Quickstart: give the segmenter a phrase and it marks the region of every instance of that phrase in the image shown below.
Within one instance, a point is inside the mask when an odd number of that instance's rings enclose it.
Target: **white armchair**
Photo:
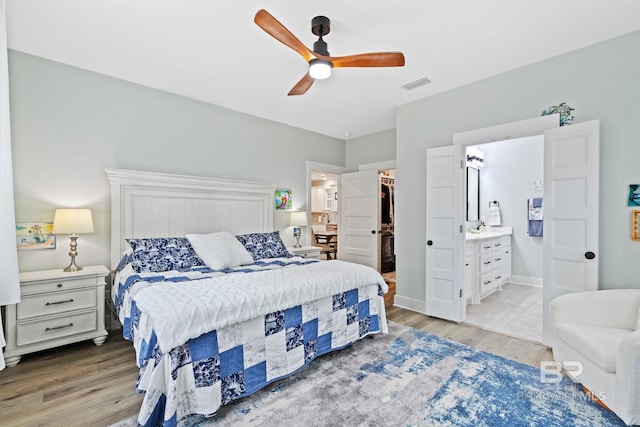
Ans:
[[[640,424],[640,289],[619,289],[565,294],[553,300],[550,306],[550,319],[552,331],[552,346],[554,359],[558,362],[582,362],[583,372],[577,379],[628,425]]]

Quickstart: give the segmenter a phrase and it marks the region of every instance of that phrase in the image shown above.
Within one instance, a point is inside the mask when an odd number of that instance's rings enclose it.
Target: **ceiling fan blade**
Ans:
[[[254,20],[255,23],[266,32],[279,41],[297,52],[308,62],[316,57],[311,50],[310,50],[284,26],[275,18],[265,10],[261,9],[256,14]]]
[[[352,55],[341,57],[330,57],[328,58],[332,63],[335,68],[346,67],[380,67],[405,66],[405,60],[404,55],[400,52],[377,52],[375,53],[368,53]]]
[[[289,91],[288,96],[297,95],[302,95],[307,92],[314,82],[316,80],[309,75],[308,71],[303,78]]]

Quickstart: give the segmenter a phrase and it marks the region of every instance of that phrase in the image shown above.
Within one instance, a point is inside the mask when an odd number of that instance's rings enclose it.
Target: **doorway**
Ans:
[[[479,215],[472,220],[467,215],[467,229],[476,229],[481,222],[485,224],[486,231],[501,230],[506,227],[511,230],[510,265],[500,269],[505,282],[490,294],[466,304],[466,323],[488,330],[536,342],[542,342],[542,317],[543,237],[529,232],[528,203],[534,199],[543,199],[544,151],[544,139],[542,135],[527,137],[467,146],[467,157],[483,159],[474,163],[479,177],[478,191],[473,194],[474,199],[479,201]],[[507,257],[497,256],[498,262],[505,262]],[[507,275],[511,270],[516,273]],[[468,195],[472,189],[467,188]]]
[[[458,322],[466,320],[465,300],[463,299],[465,230],[462,218],[464,188],[463,177],[463,148],[487,141],[495,141],[544,133],[544,181],[545,186],[543,260],[543,326],[542,343],[551,345],[551,333],[548,309],[552,300],[565,293],[598,290],[598,261],[599,225],[598,221],[599,203],[599,120],[593,120],[559,128],[559,115],[536,118],[454,135],[453,145],[427,149],[426,270],[426,314]]]
[[[340,180],[340,175],[334,173],[317,170],[311,170],[311,185],[310,189],[311,199],[310,210],[311,240],[310,244],[321,248],[321,259],[328,260],[337,259],[338,246],[339,218],[339,199],[338,192]]]
[[[389,287],[388,293],[384,296],[386,307],[393,305],[396,289],[396,265],[395,242],[395,169],[385,169],[378,172],[380,187],[379,207],[380,219],[378,232],[379,256],[379,270]]]

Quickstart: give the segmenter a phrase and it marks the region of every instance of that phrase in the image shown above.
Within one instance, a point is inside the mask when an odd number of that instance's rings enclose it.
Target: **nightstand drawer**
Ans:
[[[68,278],[33,282],[27,283],[22,283],[21,288],[21,295],[27,295],[35,293],[57,291],[63,291],[69,289],[75,289],[85,287],[95,287],[97,283],[97,277],[81,277],[79,278]],[[104,279],[102,279],[102,283],[104,283]]]
[[[314,246],[304,246],[300,248],[291,247],[287,247],[287,249],[292,255],[305,257],[306,258],[316,259],[320,259],[321,250],[322,248]]]
[[[94,287],[61,292],[40,294],[25,296],[17,307],[17,319],[22,320],[39,316],[59,313],[88,308],[95,308],[97,303],[97,289]]]
[[[97,309],[91,311],[53,318],[49,318],[36,321],[17,323],[17,345],[26,345],[81,333],[93,331],[97,329]]]

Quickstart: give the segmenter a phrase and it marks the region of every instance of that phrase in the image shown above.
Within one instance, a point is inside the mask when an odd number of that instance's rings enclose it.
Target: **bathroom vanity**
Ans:
[[[465,244],[464,259],[465,267],[464,274],[466,303],[479,304],[482,299],[499,289],[508,281],[511,275],[511,243],[512,227],[491,227],[489,231],[483,231],[479,233],[467,232]]]

